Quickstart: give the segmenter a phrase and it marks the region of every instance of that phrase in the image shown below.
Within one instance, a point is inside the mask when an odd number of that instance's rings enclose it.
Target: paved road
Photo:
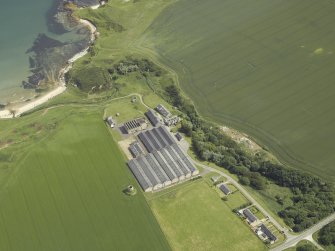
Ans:
[[[286,242],[279,246],[271,250],[272,251],[281,251],[290,247],[292,247],[302,240],[306,239],[310,239],[312,235],[326,225],[335,220],[335,213],[324,219],[315,225],[301,233],[301,234],[294,236],[286,240]]]

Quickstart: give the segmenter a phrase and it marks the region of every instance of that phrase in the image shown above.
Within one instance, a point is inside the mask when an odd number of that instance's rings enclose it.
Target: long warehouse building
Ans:
[[[138,137],[149,153],[144,156],[140,156],[128,162],[128,166],[141,186],[144,191],[148,192],[162,188],[186,179],[198,174],[199,172],[192,163],[184,152],[179,147],[174,139],[164,126],[143,132],[141,132]]]

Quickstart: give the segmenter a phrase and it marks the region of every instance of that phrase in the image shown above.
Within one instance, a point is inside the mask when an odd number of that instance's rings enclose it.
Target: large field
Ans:
[[[233,213],[231,209],[222,201],[216,191],[208,186],[203,180],[201,180],[174,190],[150,200],[149,202],[172,248],[177,251],[196,250],[222,250],[257,251],[266,250],[265,246],[239,217]]]
[[[20,119],[0,121],[0,251],[24,251],[160,250],[213,250],[266,250],[265,246],[231,210],[247,200],[238,191],[223,203],[217,193],[201,180],[147,196],[150,207],[125,164],[125,159],[114,140],[122,138],[115,131],[111,133],[102,120],[102,116],[119,114],[118,122],[142,115],[147,108],[139,102],[131,103],[131,96],[142,96],[145,104],[153,107],[162,102],[168,107],[157,94],[160,87],[173,83],[174,69],[178,74],[182,88],[193,99],[202,115],[218,122],[231,125],[249,133],[292,165],[318,174],[334,182],[335,178],[331,164],[335,159],[332,150],[335,146],[333,129],[335,121],[331,112],[334,89],[331,82],[334,77],[332,47],[333,6],[331,1],[316,2],[307,0],[269,2],[265,0],[248,2],[240,0],[210,0],[206,1],[172,0],[135,1],[114,0],[98,10],[80,9],[76,14],[93,22],[98,28],[100,34],[93,50],[75,64],[72,70],[84,79],[90,79],[95,84],[101,80],[93,74],[110,68],[120,60],[128,56],[150,59],[165,71],[162,76],[131,74],[120,77],[112,84],[119,87],[103,93],[81,93],[70,85],[67,92]],[[280,209],[272,197],[278,194],[291,195],[286,189],[278,190],[271,186],[264,194],[255,192],[255,197],[275,211]],[[138,187],[138,193],[131,198],[121,191],[130,183]],[[163,9],[177,1],[158,16]]]
[[[181,87],[194,101],[201,114],[218,122],[230,125],[251,135],[260,143],[275,152],[280,159],[294,167],[309,171],[331,181],[335,181],[335,156],[332,152],[335,148],[335,118],[334,111],[335,101],[334,69],[335,63],[334,2],[326,0],[321,1],[305,0],[290,1],[286,0],[274,1],[260,0],[254,1],[232,0],[211,0],[205,1],[181,0],[166,9],[149,28],[143,38],[143,46],[156,51],[164,62],[178,73]]]
[[[15,144],[0,151],[1,186],[0,201],[0,250],[5,251],[52,251],[135,250],[171,250],[140,189],[136,195],[131,197],[126,195],[122,192],[128,184],[138,185],[126,167],[125,160],[102,120],[102,108],[89,106],[87,108],[66,106],[35,113],[18,120],[0,121],[0,127],[4,137],[11,137],[21,148],[15,150]],[[26,128],[30,130],[28,135],[33,136],[25,144],[11,136],[25,134]],[[11,153],[15,154],[11,157],[4,158]],[[23,156],[18,159],[16,155]]]

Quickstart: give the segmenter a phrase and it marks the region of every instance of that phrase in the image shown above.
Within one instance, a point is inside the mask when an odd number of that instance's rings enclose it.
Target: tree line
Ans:
[[[318,237],[318,242],[327,247],[330,246],[334,246],[335,248],[335,222],[333,222],[323,227],[320,231]]]
[[[199,159],[208,161],[213,163],[228,170],[239,177],[239,181],[244,185],[250,186],[258,190],[262,190],[266,188],[268,180],[273,182],[279,186],[289,188],[292,192],[291,201],[290,205],[278,212],[278,215],[283,218],[286,224],[292,228],[295,232],[299,232],[309,227],[328,215],[335,211],[335,191],[333,187],[319,178],[295,169],[291,169],[279,164],[266,160],[259,154],[252,155],[243,150],[237,143],[228,136],[215,124],[204,120],[199,116],[191,102],[182,96],[180,89],[176,85],[172,85],[165,88],[165,93],[164,98],[184,113],[185,115],[181,125],[180,131],[192,138],[192,146],[195,153]],[[281,204],[281,199],[277,197],[277,202]]]

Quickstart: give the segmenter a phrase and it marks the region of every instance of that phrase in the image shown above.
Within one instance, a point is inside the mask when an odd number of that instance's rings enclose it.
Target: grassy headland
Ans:
[[[32,250],[49,250],[56,240],[64,239],[62,250],[85,250],[85,246],[92,250],[128,249],[160,250],[169,248],[141,192],[130,198],[120,193],[129,183],[136,184],[125,164],[125,160],[102,122],[103,112],[110,113],[121,112],[120,120],[125,112],[136,116],[144,111],[144,106],[125,102],[133,93],[142,95],[145,103],[152,107],[160,103],[177,107],[176,112],[182,113],[184,120],[181,130],[192,138],[194,152],[200,158],[205,159],[203,153],[207,153],[208,160],[234,173],[248,186],[256,188],[255,193],[273,197],[275,186],[281,186],[286,196],[273,199],[268,205],[275,213],[285,210],[289,212],[286,221],[292,227],[299,224],[300,230],[322,217],[316,210],[325,211],[321,206],[329,206],[327,213],[333,209],[332,192],[326,184],[302,173],[280,172],[283,167],[264,162],[261,155],[253,155],[245,151],[220,130],[219,126],[203,119],[189,100],[178,90],[178,74],[159,61],[155,54],[139,47],[141,36],[162,10],[175,1],[127,1],[117,0],[109,2],[104,8],[93,11],[86,9],[76,11],[76,15],[89,20],[97,26],[100,35],[87,56],[79,60],[67,77],[69,87],[67,92],[20,119],[0,122],[0,126],[3,133],[1,156],[1,183],[4,189],[1,195],[6,204],[0,207],[6,217],[2,219],[3,250],[19,250],[24,244]],[[171,198],[153,199],[151,205],[162,225],[172,247],[189,249],[197,244],[206,245],[204,237],[213,240],[214,245],[220,244],[232,248],[251,250],[249,246],[241,243],[240,238],[251,237],[245,242],[260,249],[265,248],[240,221],[230,210],[244,199],[236,196],[226,203],[214,201],[213,192],[203,184],[195,188],[195,192],[182,189],[175,194],[180,194],[186,203],[181,206],[192,208],[194,200],[198,209],[212,204],[212,212],[219,217],[221,225],[215,225],[217,219],[211,215],[204,214],[214,226],[208,226],[204,221],[194,226],[198,240],[188,243],[171,233],[169,223],[175,222],[178,232],[186,238],[186,231],[166,207],[171,199],[176,214],[184,216],[178,205],[182,200],[175,201]],[[300,211],[313,218],[306,223],[298,218]],[[24,242],[13,243],[13,236],[24,236]],[[26,228],[10,228],[22,222],[26,224]],[[57,215],[58,205],[65,211],[64,215]],[[218,235],[208,236],[212,227]],[[304,203],[303,198],[312,198],[309,204]],[[271,167],[277,176],[269,176]],[[200,194],[206,203],[196,199]],[[309,187],[312,181],[317,181],[315,186]],[[320,203],[320,208],[314,206],[314,202]],[[37,236],[43,231],[43,240]],[[63,225],[52,221],[58,219]],[[230,226],[237,235],[232,235]],[[10,232],[6,235],[6,224]],[[127,97],[118,101],[114,98]],[[32,233],[38,233],[33,239]],[[289,180],[291,173],[294,180]],[[51,224],[58,224],[52,229]],[[240,237],[239,231],[245,232]],[[222,157],[224,151],[227,158]],[[314,201],[315,197],[322,201]],[[87,235],[86,239],[79,241]]]

